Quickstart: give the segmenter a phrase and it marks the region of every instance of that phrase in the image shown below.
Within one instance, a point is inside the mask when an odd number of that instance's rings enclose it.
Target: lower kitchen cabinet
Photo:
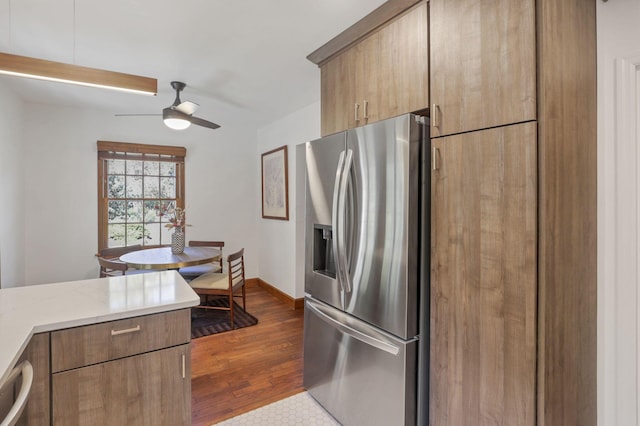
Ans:
[[[520,124],[433,139],[432,186],[432,229],[430,372],[430,425],[479,425],[484,424],[531,425],[535,423],[536,390],[535,385],[536,359],[537,177],[536,122]]]
[[[178,346],[52,374],[52,387],[53,425],[191,425],[191,415],[190,344]]]

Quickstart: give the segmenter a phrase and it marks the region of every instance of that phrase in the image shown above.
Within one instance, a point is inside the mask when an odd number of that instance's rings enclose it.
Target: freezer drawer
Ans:
[[[363,425],[415,425],[416,397],[417,339],[403,341],[370,325],[311,298],[306,298],[305,305],[304,351],[304,386],[315,399],[341,423],[346,426]]]

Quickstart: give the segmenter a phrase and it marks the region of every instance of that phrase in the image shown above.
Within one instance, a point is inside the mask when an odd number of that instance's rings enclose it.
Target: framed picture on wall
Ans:
[[[287,147],[286,145],[262,154],[261,162],[262,176],[262,217],[270,219],[289,220],[288,191],[288,166]]]

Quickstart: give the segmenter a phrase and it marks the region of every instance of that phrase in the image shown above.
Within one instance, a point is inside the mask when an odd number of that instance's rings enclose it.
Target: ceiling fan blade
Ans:
[[[197,125],[205,127],[212,129],[216,129],[220,127],[221,126],[217,124],[200,118],[191,116],[190,119],[191,123]]]
[[[116,116],[159,116],[162,114],[156,114],[158,113],[152,114],[141,114],[133,113],[131,114],[113,114]]]
[[[183,101],[178,105],[174,107],[174,109],[188,115],[192,115],[199,107],[199,105],[193,102],[189,101]]]

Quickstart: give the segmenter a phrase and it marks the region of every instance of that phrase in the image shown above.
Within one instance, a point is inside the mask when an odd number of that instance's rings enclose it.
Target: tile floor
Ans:
[[[339,426],[340,424],[331,416],[305,391],[287,398],[230,419],[217,424],[221,426]]]

